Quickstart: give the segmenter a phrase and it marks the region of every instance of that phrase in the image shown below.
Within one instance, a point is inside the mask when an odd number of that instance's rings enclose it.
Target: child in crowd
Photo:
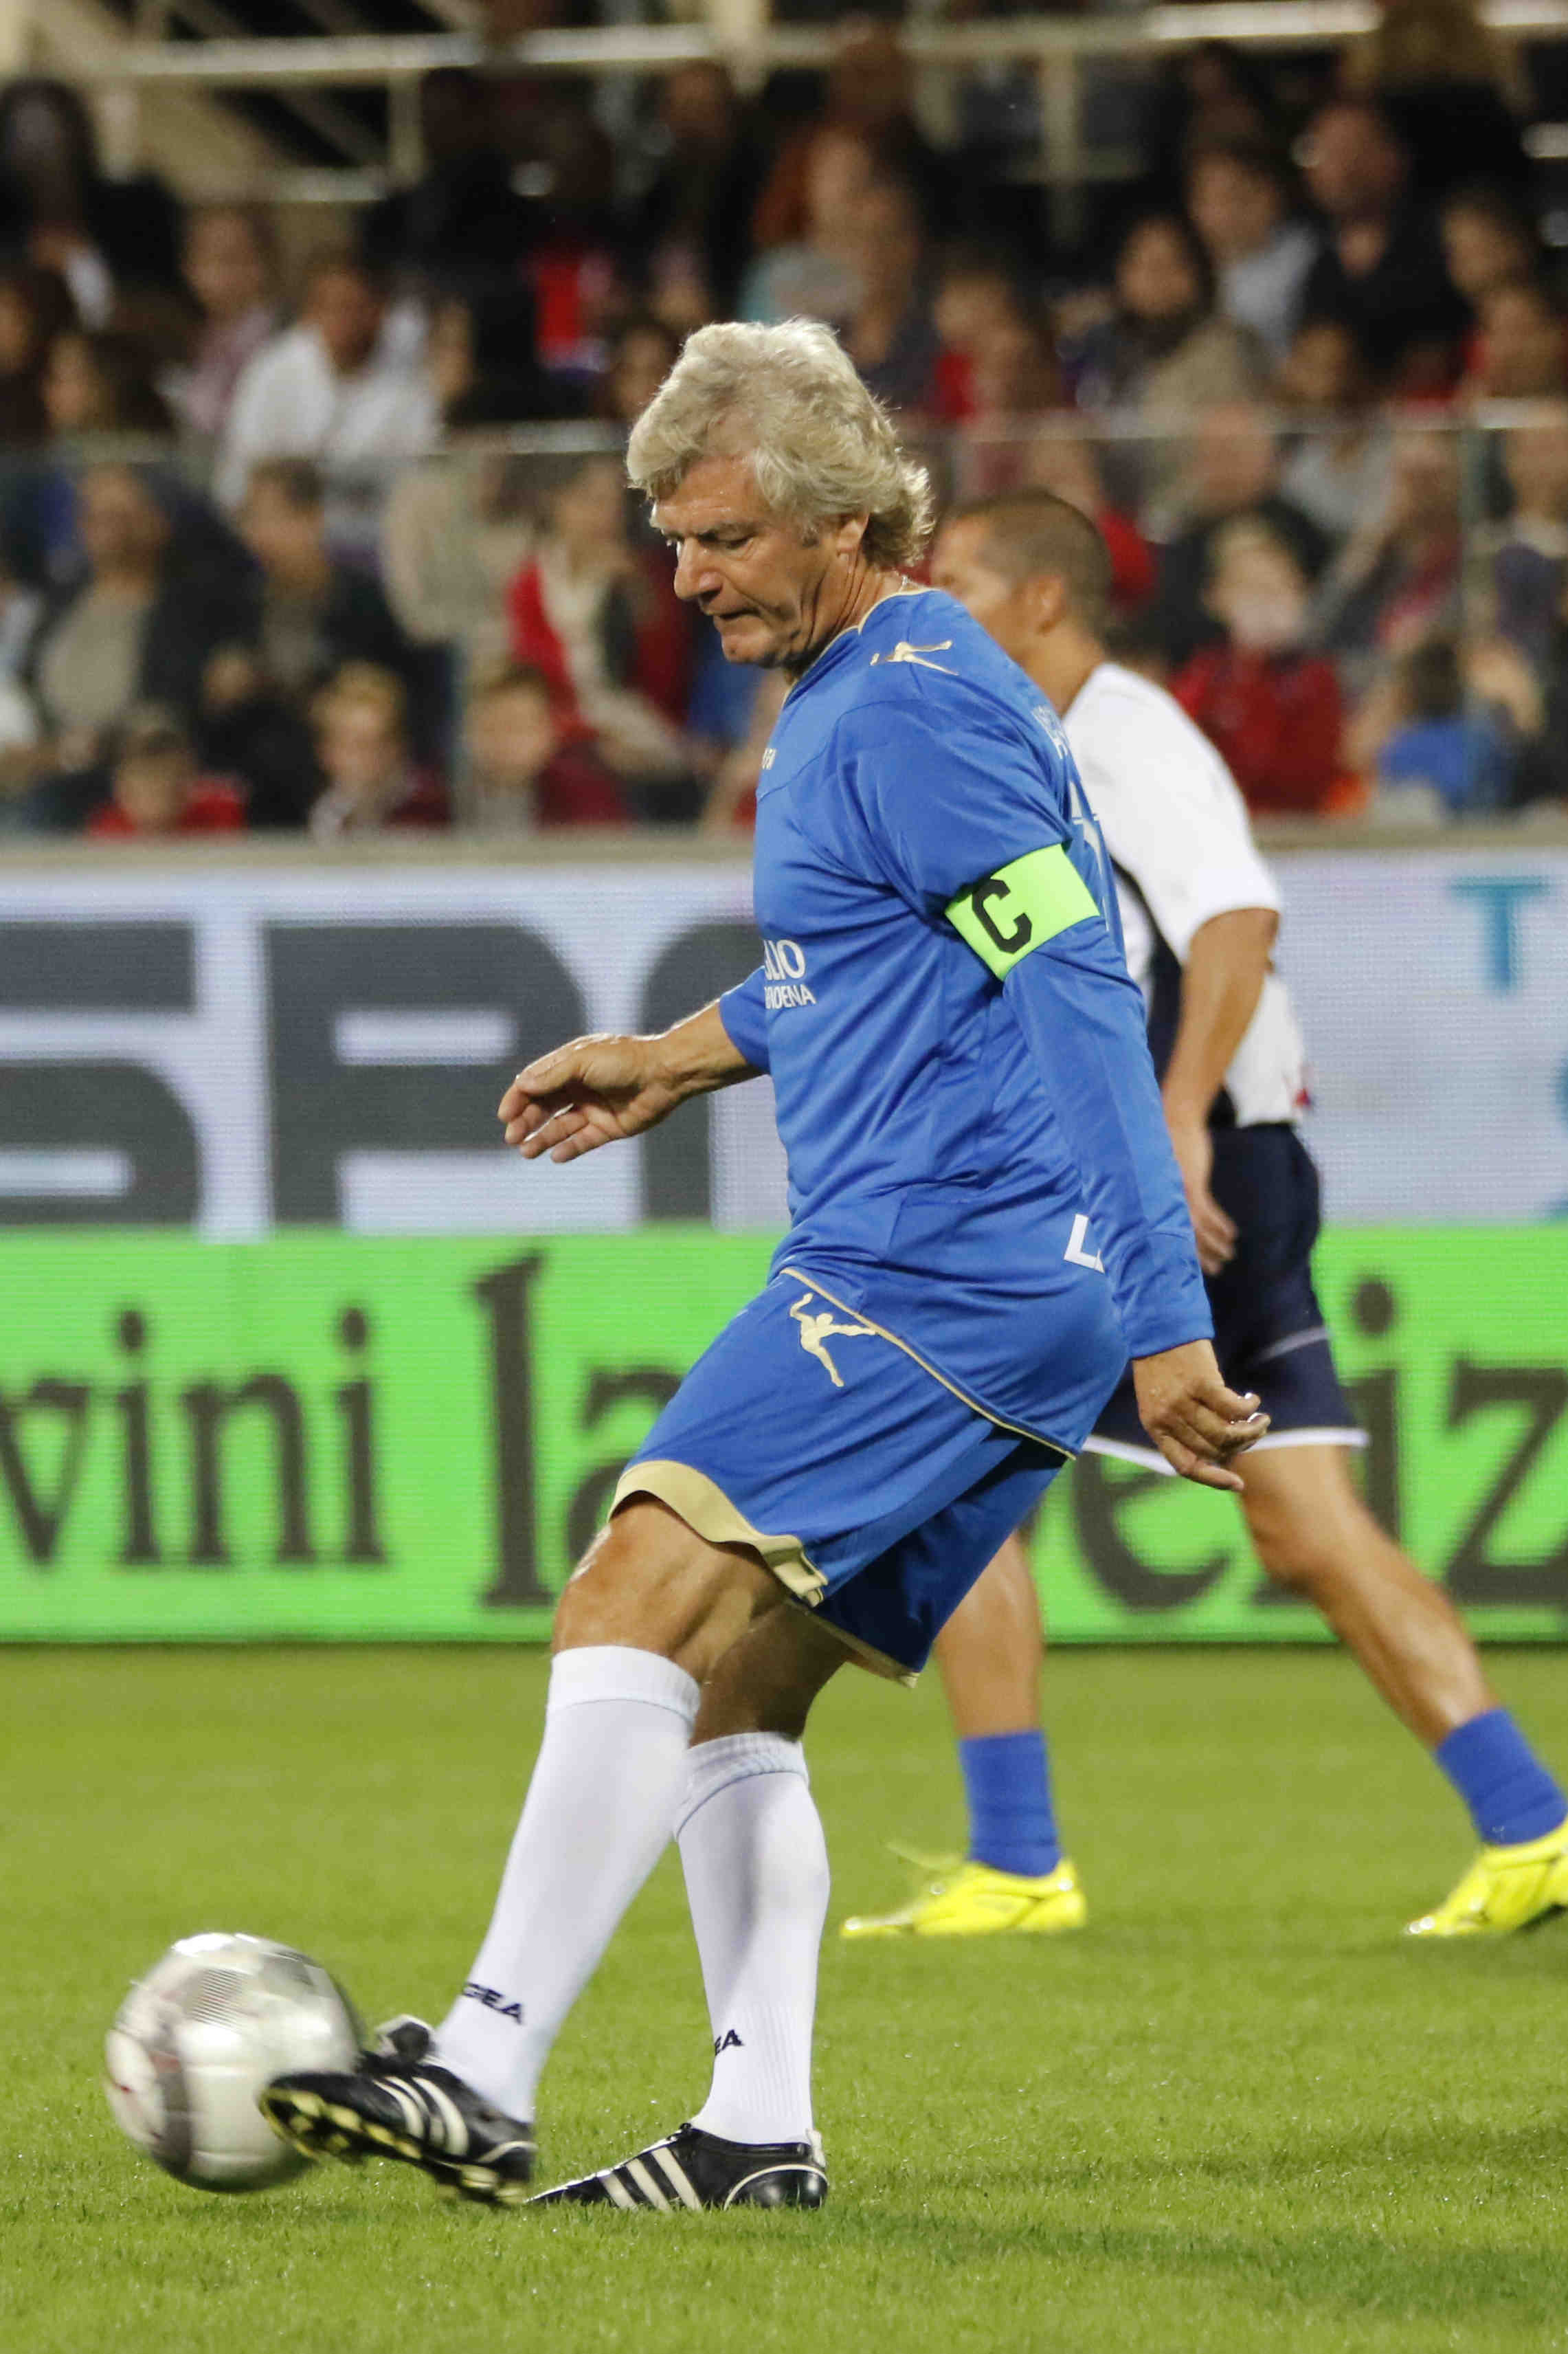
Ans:
[[[1494,685],[1480,649],[1465,649],[1450,635],[1432,635],[1404,652],[1357,718],[1358,748],[1375,772],[1383,814],[1406,820],[1425,815],[1436,822],[1494,811],[1509,799],[1512,765],[1510,713],[1503,697],[1488,692]]]
[[[1224,526],[1212,543],[1208,605],[1225,633],[1222,644],[1197,653],[1172,683],[1173,693],[1225,758],[1251,809],[1259,815],[1325,814],[1340,772],[1341,707],[1339,684],[1331,663],[1303,652],[1308,616],[1308,584],[1299,562],[1287,541],[1259,519],[1245,517]]]
[[[1021,304],[1009,264],[983,249],[968,246],[950,248],[938,263],[931,315],[940,342],[934,379],[933,415],[941,421],[964,422],[980,407],[974,382],[976,355],[994,336],[1010,334],[1019,323]]]
[[[466,732],[470,769],[464,819],[471,829],[493,836],[524,835],[546,828],[623,825],[631,818],[616,779],[585,744],[564,744],[550,683],[538,669],[520,664],[503,669],[480,688],[470,704]]]
[[[1505,287],[1534,279],[1542,266],[1542,249],[1539,232],[1508,189],[1483,182],[1457,185],[1443,198],[1438,224],[1448,278],[1475,314],[1485,298]],[[1465,353],[1467,374],[1473,367],[1475,358],[1473,337]]]
[[[371,663],[347,663],[314,700],[312,710],[320,763],[327,785],[309,813],[309,831],[319,838],[403,828],[441,827],[448,822],[447,800],[440,779],[413,765],[408,746],[405,688],[394,673]]]
[[[246,817],[243,797],[232,783],[200,775],[192,740],[174,712],[150,705],[131,715],[121,732],[111,767],[111,798],[89,816],[85,831],[90,837],[101,839],[159,838],[234,832],[244,829]]]
[[[1472,343],[1470,366],[1459,390],[1466,401],[1539,399],[1559,397],[1568,390],[1568,323],[1552,290],[1540,280],[1513,281],[1493,288],[1479,297],[1477,305],[1478,332]]]
[[[174,416],[154,381],[154,357],[132,336],[120,332],[86,330],[70,325],[56,335],[50,345],[39,384],[48,430],[58,440],[110,432],[165,438],[174,432]]]

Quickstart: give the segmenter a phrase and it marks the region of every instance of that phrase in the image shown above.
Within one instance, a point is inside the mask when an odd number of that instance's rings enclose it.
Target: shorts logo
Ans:
[[[815,996],[805,981],[807,964],[804,951],[796,941],[788,938],[764,939],[765,1010],[771,1011],[816,1003]]]
[[[727,2050],[733,2048],[744,2048],[742,2040],[732,2027],[721,2036],[715,2038],[714,2050],[715,2058]]]
[[[845,1385],[825,1345],[829,1338],[879,1337],[873,1327],[861,1323],[835,1322],[831,1308],[827,1312],[810,1313],[814,1296],[809,1292],[790,1309],[789,1314],[799,1324],[802,1349],[819,1360],[827,1372],[833,1386],[841,1388]]]

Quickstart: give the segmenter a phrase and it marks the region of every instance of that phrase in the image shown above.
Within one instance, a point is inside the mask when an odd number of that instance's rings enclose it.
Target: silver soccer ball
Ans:
[[[343,2071],[353,2067],[364,2036],[352,2005],[327,1971],[296,1949],[238,1933],[207,1933],[181,1939],[130,1989],[106,2038],[106,2093],[116,2121],[131,2140],[182,2182],[210,2190],[250,2190],[279,2181],[309,2162],[278,2138],[257,2105],[259,2094],[274,2076],[298,2069]]]

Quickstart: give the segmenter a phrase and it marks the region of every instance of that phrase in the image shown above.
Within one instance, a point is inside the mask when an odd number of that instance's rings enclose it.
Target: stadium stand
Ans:
[[[403,0],[367,17],[302,7],[280,38],[276,11],[173,0],[151,16],[24,18],[0,98],[0,823],[11,835],[79,831],[111,806],[123,744],[154,705],[197,777],[223,784],[251,828],[334,830],[348,801],[323,764],[323,735],[376,711],[387,773],[364,806],[459,828],[494,795],[470,790],[473,701],[510,660],[550,697],[542,756],[598,781],[554,799],[541,822],[743,826],[759,734],[751,681],[726,674],[615,481],[618,445],[686,331],[716,314],[829,318],[871,385],[913,424],[945,494],[1044,483],[1092,510],[1113,546],[1121,653],[1170,683],[1224,748],[1257,815],[1332,826],[1543,820],[1564,809],[1559,716],[1568,677],[1568,345],[1555,100],[1568,51],[1552,11],[1415,0],[1384,19],[1358,1],[1279,0],[1216,11],[938,16],[832,29],[807,5],[767,16],[733,0],[706,24],[596,24],[568,7],[488,8],[477,27]],[[171,91],[201,113],[207,135],[181,148],[156,111]]]

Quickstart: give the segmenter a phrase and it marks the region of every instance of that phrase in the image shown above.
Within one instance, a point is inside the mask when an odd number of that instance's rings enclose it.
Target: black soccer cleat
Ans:
[[[281,2137],[313,2158],[333,2157],[353,2164],[376,2156],[414,2164],[429,2175],[445,2195],[504,2206],[524,2200],[536,2154],[532,2127],[498,2111],[452,2072],[429,2057],[433,2039],[426,2023],[405,2015],[387,2023],[353,2073],[301,2072],[278,2078],[259,2097],[262,2112]]]
[[[828,2186],[821,2142],[814,2133],[806,2142],[765,2146],[737,2144],[686,2123],[672,2136],[618,2165],[535,2195],[526,2204],[576,2203],[664,2211],[711,2210],[746,2206],[821,2208],[825,2202]]]

